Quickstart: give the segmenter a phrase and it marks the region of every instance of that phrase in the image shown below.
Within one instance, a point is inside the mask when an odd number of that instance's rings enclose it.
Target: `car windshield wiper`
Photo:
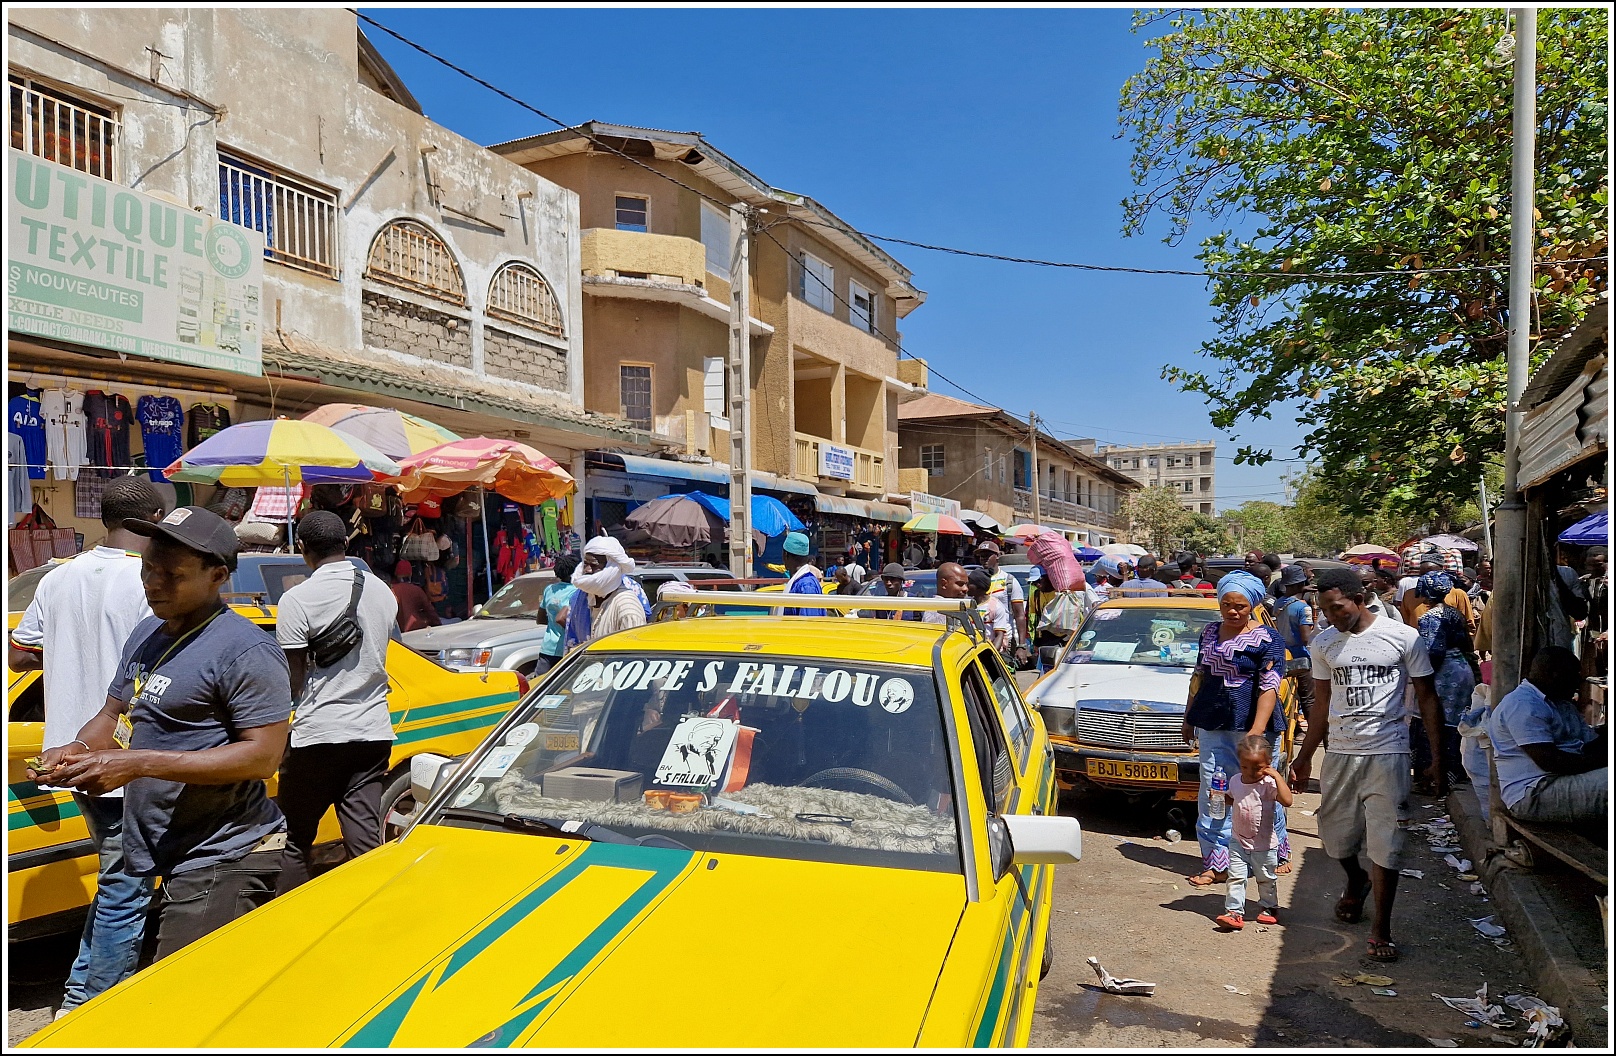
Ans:
[[[547,820],[513,813],[501,813],[477,808],[447,807],[439,812],[441,817],[469,819],[500,825],[509,829],[562,838],[579,838],[590,842],[595,838],[584,831],[573,832],[565,830],[561,826]],[[594,827],[586,825],[580,828]]]

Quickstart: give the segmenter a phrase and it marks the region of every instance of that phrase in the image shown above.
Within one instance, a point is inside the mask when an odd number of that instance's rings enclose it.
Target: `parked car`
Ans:
[[[272,605],[277,604],[285,590],[306,578],[311,571],[302,557],[296,554],[245,553],[238,556],[238,567],[232,574],[226,592],[237,595],[254,595]],[[39,582],[50,571],[72,557],[53,560],[12,577],[7,584],[7,608],[9,627],[13,627],[32,601]],[[360,558],[350,557],[350,561],[369,572],[369,566]]]
[[[461,764],[423,759],[417,765],[418,797],[431,799],[403,838],[298,888],[94,999],[29,1039],[29,1046],[90,1048],[113,1036],[126,1047],[304,1047],[793,1048],[1025,1046],[1041,975],[1049,966],[1053,865],[1080,857],[1078,821],[1056,815],[1053,762],[1042,726],[989,646],[971,633],[936,624],[880,621],[847,636],[845,620],[767,616],[668,620],[593,641],[558,667]]]
[[[1193,672],[1199,658],[1199,638],[1206,625],[1220,618],[1216,599],[1184,593],[1169,597],[1108,600],[1095,607],[1062,649],[1056,665],[1029,689],[1026,699],[1042,715],[1055,751],[1057,776],[1063,790],[1088,785],[1131,792],[1155,792],[1186,800],[1196,799],[1201,778],[1197,751],[1182,739],[1182,726]],[[1280,704],[1285,710],[1285,730],[1274,764],[1280,771],[1291,756],[1298,715],[1289,682],[1280,689]]]
[[[40,670],[19,672],[8,669],[7,779],[8,789],[8,938],[17,940],[76,930],[95,890],[97,866],[85,824],[69,792],[42,789],[27,778],[25,760],[41,753],[44,733],[43,678]],[[391,643],[388,651],[389,705],[396,737],[382,804],[384,830],[395,836],[414,808],[409,779],[409,760],[423,752],[452,754],[470,751],[518,699],[525,686],[520,676],[506,672],[459,674],[447,671],[399,644]],[[275,614],[271,607],[237,605],[234,610],[273,633]],[[328,812],[318,832],[322,844],[340,838],[334,812]],[[276,790],[276,778],[267,782],[271,796]]]
[[[510,670],[529,677],[537,668],[548,620],[542,605],[544,589],[555,582],[554,571],[544,570],[515,577],[463,622],[414,630],[401,635],[404,644],[454,671]],[[658,589],[667,582],[712,582],[716,589],[735,589],[728,571],[706,565],[658,564],[642,566],[635,575],[648,597],[654,601]]]

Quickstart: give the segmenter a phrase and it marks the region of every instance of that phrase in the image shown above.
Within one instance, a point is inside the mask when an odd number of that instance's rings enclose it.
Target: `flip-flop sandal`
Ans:
[[[1376,962],[1387,963],[1398,961],[1400,955],[1396,944],[1389,940],[1367,940],[1368,957]]]
[[[1194,887],[1206,887],[1227,882],[1227,874],[1206,870],[1201,873],[1193,876],[1187,877],[1186,881]]]
[[[1334,913],[1336,919],[1340,922],[1346,924],[1356,924],[1362,920],[1364,903],[1368,894],[1366,889],[1355,894],[1349,889],[1337,902]]]
[[[1289,875],[1292,871],[1291,861],[1287,860],[1278,864],[1275,870],[1275,875]]]

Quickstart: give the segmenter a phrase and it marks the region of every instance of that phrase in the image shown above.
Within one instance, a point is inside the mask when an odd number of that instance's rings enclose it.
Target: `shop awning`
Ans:
[[[1608,518],[1608,512],[1600,512],[1587,517],[1563,531],[1559,537],[1559,542],[1585,546],[1608,545],[1610,537]]]
[[[819,512],[902,524],[910,518],[911,512],[907,507],[886,503],[833,495],[815,494],[815,506]]]
[[[609,452],[590,452],[590,458],[608,466],[621,467],[624,472],[637,475],[699,482],[720,485],[727,490],[730,480],[729,469],[708,464],[684,462]],[[817,492],[813,485],[756,470],[751,473],[752,487],[797,494],[813,495]]]
[[[974,525],[988,531],[996,533],[1003,534],[1006,530],[1005,526],[989,515],[968,509],[961,509],[959,520],[969,524]]]

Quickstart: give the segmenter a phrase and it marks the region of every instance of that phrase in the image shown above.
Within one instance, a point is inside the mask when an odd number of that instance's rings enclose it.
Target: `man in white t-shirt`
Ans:
[[[389,586],[349,561],[346,555],[348,525],[334,512],[319,510],[305,514],[297,529],[298,546],[312,574],[286,591],[278,604],[276,637],[287,657],[295,706],[288,747],[280,768],[277,802],[287,822],[287,840],[275,894],[284,894],[312,878],[311,854],[321,817],[335,807],[347,856],[351,859],[380,846],[382,834],[380,806],[395,737],[388,706],[389,681],[385,665],[390,636],[396,633],[397,601]],[[321,654],[322,635],[352,612],[362,637],[340,657]]]
[[[1405,839],[1411,778],[1409,731],[1404,705],[1405,688],[1411,681],[1436,761],[1440,759],[1441,710],[1435,692],[1432,665],[1417,630],[1368,611],[1366,590],[1358,574],[1350,569],[1329,569],[1318,574],[1319,608],[1330,624],[1310,642],[1315,695],[1306,737],[1292,766],[1293,788],[1303,788],[1311,773],[1312,757],[1328,733],[1328,745],[1320,775],[1319,834],[1328,854],[1339,861],[1347,875],[1347,888],[1334,913],[1345,924],[1361,920],[1365,897],[1372,891],[1376,908],[1367,946],[1370,958],[1384,962],[1397,961],[1398,950],[1391,938],[1391,916]],[[1438,761],[1426,773],[1439,795],[1445,793],[1443,769]],[[1364,852],[1372,867],[1367,873],[1357,859]]]
[[[148,541],[122,527],[125,518],[155,521],[163,515],[162,501],[145,475],[120,477],[107,484],[100,502],[106,538],[99,545],[46,574],[11,638],[9,665],[15,672],[43,668],[45,718],[42,750],[73,744],[83,726],[103,709],[131,631],[150,614],[141,579],[141,552]],[[100,796],[72,793],[98,856],[97,892],[89,909],[75,962],[66,983],[59,1017],[134,973],[144,937],[153,881],[127,873],[122,843],[124,799],[120,788]],[[40,772],[40,787],[50,789],[48,773]]]

